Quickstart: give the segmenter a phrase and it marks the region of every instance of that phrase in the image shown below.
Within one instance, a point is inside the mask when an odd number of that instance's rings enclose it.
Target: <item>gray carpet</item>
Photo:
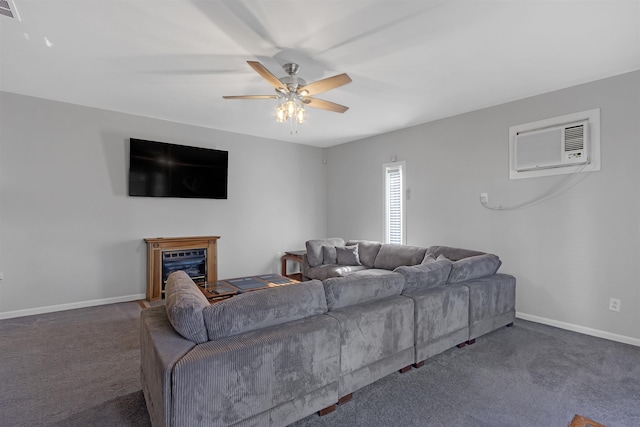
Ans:
[[[479,338],[475,344],[461,349],[454,348],[429,360],[425,366],[403,374],[395,373],[355,393],[352,401],[338,407],[337,411],[323,417],[312,415],[293,425],[297,427],[308,426],[552,426],[567,427],[575,414],[580,414],[611,427],[640,427],[640,348],[582,335],[534,323],[518,320],[513,328],[504,328]],[[150,426],[139,382],[138,320],[141,308],[133,302],[0,321],[0,426]]]
[[[139,319],[141,308],[136,302],[131,302],[4,320],[0,321],[0,426],[149,426],[150,422],[145,406],[139,379]]]

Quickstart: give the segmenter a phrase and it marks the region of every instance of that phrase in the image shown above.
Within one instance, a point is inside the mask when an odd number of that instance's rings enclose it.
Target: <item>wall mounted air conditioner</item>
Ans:
[[[555,175],[593,172],[601,169],[600,148],[600,110],[596,109],[578,112],[522,124],[509,127],[509,179],[531,178]]]
[[[587,119],[582,121],[536,130],[517,133],[515,137],[515,170],[519,172],[533,170],[578,165],[583,165],[589,163],[589,124]]]

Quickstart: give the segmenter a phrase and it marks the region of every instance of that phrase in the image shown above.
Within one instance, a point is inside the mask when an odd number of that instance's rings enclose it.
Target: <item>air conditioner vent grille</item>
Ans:
[[[565,128],[564,148],[565,153],[568,151],[581,150],[584,148],[584,123],[576,126],[570,127]]]
[[[11,18],[15,18],[11,10],[11,8],[7,0],[0,0],[0,15],[3,15]]]

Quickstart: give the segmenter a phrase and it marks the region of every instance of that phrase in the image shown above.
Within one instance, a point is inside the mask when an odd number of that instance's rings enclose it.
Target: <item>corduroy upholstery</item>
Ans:
[[[177,271],[170,274],[165,285],[165,304],[168,317],[175,330],[185,338],[190,340],[198,344],[208,341],[207,333],[202,312],[211,305],[189,276],[183,271]]]
[[[415,313],[415,363],[425,360],[454,346],[465,342],[469,340],[469,290],[466,286],[459,284],[445,284],[435,287],[415,287],[404,291],[403,295],[409,297],[414,301]]]
[[[490,276],[464,282],[460,283],[469,289],[469,339],[473,339],[506,325],[515,321],[515,302],[516,282],[515,277],[505,274],[496,274]]]
[[[451,247],[445,246],[435,245],[427,248],[425,256],[430,256],[436,259],[441,255],[454,262],[462,259],[478,255],[482,255],[486,253],[484,252],[461,248]]]
[[[441,352],[512,322],[515,317],[515,277],[495,272],[500,265],[498,256],[456,248],[438,247],[429,254],[428,249],[398,245],[377,245],[373,242],[363,242],[366,262],[375,265],[339,266],[356,269],[337,277],[246,293],[217,304],[202,307],[197,286],[179,274],[170,287],[171,310],[160,307],[144,310],[141,323],[141,382],[153,426],[264,426],[284,426],[337,402],[339,398],[412,364],[417,364]],[[197,333],[192,341],[184,336],[200,330],[201,321],[206,335],[206,341]],[[186,313],[186,320],[170,322],[169,315]],[[408,264],[395,267],[397,272],[374,267],[379,258],[378,267],[392,267],[402,260]],[[336,265],[320,265],[303,269],[332,268]],[[331,262],[333,252],[320,249],[326,253]],[[457,259],[453,262],[444,258],[447,254]]]
[[[362,265],[350,266],[335,264],[323,264],[313,267],[308,267],[303,271],[303,275],[308,278],[313,277],[314,279],[323,280],[333,277],[343,277],[362,271],[370,271],[367,267]]]
[[[172,394],[172,374],[175,364],[186,354],[196,346],[194,342],[186,339],[176,332],[169,321],[165,307],[159,306],[146,309],[141,314],[140,337],[141,383],[152,425],[157,426],[171,426],[172,414],[171,410]]]
[[[292,286],[272,288],[268,292],[262,291],[245,293],[216,304],[211,305],[203,311],[204,320],[210,341],[241,333],[281,324],[324,313],[328,310],[322,282],[314,280]]]
[[[350,240],[346,242],[346,246],[358,245],[359,256],[361,264],[368,267],[373,268],[376,258],[382,245],[380,242],[371,241],[365,240]]]
[[[143,310],[141,324],[141,379],[146,402],[154,426],[286,425],[335,403],[338,398],[339,364],[340,360],[339,325],[337,320],[322,313],[327,311],[322,282],[314,281],[306,283],[257,291],[235,297],[207,308],[209,322],[220,321],[218,328],[211,328],[214,339],[198,344],[181,336],[171,324],[164,306]],[[256,301],[263,301],[265,305],[261,306]],[[223,320],[226,315],[231,321]]]
[[[403,296],[396,295],[370,302],[343,307],[329,312],[328,315],[338,320],[340,325],[340,377],[339,392],[340,396],[346,395],[414,362],[414,307],[413,300]]]
[[[436,245],[425,248],[403,245],[393,245],[363,240],[348,240],[347,245],[358,245],[362,266],[317,265],[311,268],[305,258],[302,269],[304,277],[314,277],[324,281],[329,305],[335,304],[336,294],[340,289],[335,286],[334,278],[349,277],[354,281],[354,290],[359,277],[370,281],[372,276],[379,275],[386,276],[390,270],[404,275],[404,294],[412,296],[424,289],[437,288],[446,284],[460,283],[468,287],[473,285],[473,295],[468,296],[467,330],[448,331],[443,338],[434,338],[428,334],[422,338],[416,337],[416,357],[429,357],[455,344],[457,340],[465,341],[465,335],[470,340],[512,322],[515,317],[515,279],[511,275],[509,281],[496,273],[503,262],[495,255],[468,249]],[[419,349],[421,339],[425,340],[424,349]],[[502,307],[507,300],[509,307]],[[416,332],[421,327],[416,323]],[[441,297],[448,295],[446,290]],[[342,297],[348,296],[348,291]],[[327,288],[326,283],[332,284]]]
[[[451,271],[448,279],[448,283],[457,283],[488,276],[495,274],[501,265],[501,261],[496,255],[490,254],[483,254],[466,258],[453,262],[451,267]]]
[[[394,270],[396,268],[400,266],[408,266],[420,264],[424,258],[426,252],[426,248],[404,245],[383,244],[380,249],[377,255],[374,263],[374,267],[380,269]]]
[[[445,284],[449,277],[451,270],[452,262],[445,258],[436,260],[431,258],[430,261],[414,266],[403,266],[397,267],[394,271],[403,275],[405,279],[404,291],[415,289],[436,287]]]
[[[381,299],[394,295],[400,295],[403,289],[404,280],[401,274],[388,272],[384,275],[352,275],[340,278],[329,278],[323,282],[327,304],[327,308],[331,311],[339,308]]]
[[[328,316],[319,315],[287,323],[207,342],[197,346],[183,357],[176,365],[173,372],[172,392],[175,397],[172,402],[172,412],[174,416],[173,426],[228,426],[258,415],[275,411],[283,404],[296,413],[295,419],[301,418],[336,402],[338,398],[339,334],[337,322]],[[308,400],[303,407],[291,407],[290,403],[306,395],[308,399],[321,389],[318,400]],[[281,419],[272,419],[268,425],[284,425]]]
[[[310,240],[305,243],[307,254],[306,253],[307,260],[310,266],[315,266],[323,264],[324,261],[323,246],[329,246],[331,247],[342,246],[346,245],[344,239],[340,238],[330,238],[326,239],[320,239]]]

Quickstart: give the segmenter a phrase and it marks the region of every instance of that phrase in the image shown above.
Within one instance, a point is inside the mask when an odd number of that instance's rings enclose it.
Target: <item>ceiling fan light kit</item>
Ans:
[[[288,94],[284,101],[277,107],[276,112],[276,121],[281,123],[286,121],[295,119],[297,123],[304,123],[304,121],[306,114],[304,107],[299,97]]]
[[[289,75],[278,78],[257,61],[247,61],[249,65],[275,88],[276,95],[255,95],[223,96],[224,99],[280,99],[279,105],[276,109],[276,122],[290,122],[292,134],[294,126],[305,122],[306,114],[305,105],[310,107],[323,109],[329,111],[343,113],[348,110],[348,107],[310,96],[336,88],[351,82],[350,77],[345,73],[307,84],[305,80],[297,76],[300,66],[295,63],[287,63],[283,65],[283,69]]]

